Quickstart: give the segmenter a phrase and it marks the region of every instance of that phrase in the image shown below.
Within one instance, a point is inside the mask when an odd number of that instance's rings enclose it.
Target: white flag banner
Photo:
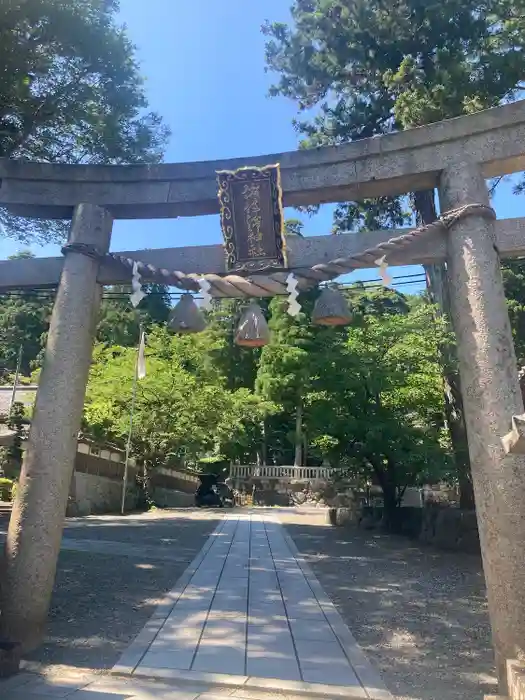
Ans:
[[[146,375],[145,352],[145,334],[143,331],[141,334],[139,349],[137,364],[137,375],[138,379],[143,379]]]

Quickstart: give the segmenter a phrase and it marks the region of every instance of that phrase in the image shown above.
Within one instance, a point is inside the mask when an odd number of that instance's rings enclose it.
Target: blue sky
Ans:
[[[290,0],[267,0],[256,2],[244,0],[229,0],[225,3],[202,0],[179,2],[175,0],[121,0],[121,18],[138,50],[137,54],[146,83],[146,89],[151,108],[161,113],[173,132],[165,157],[165,161],[188,161],[247,156],[295,149],[298,137],[290,123],[296,112],[293,103],[281,98],[267,98],[267,91],[273,77],[264,72],[264,39],[259,29],[264,20],[288,21]],[[134,221],[116,221],[111,248],[117,250],[219,243],[221,236],[218,215],[174,220]],[[511,183],[503,183],[498,189],[494,203],[500,218],[523,215],[525,197],[513,197]],[[305,235],[329,234],[332,208],[326,206],[314,217],[305,219]],[[0,259],[21,248],[16,241],[0,240]],[[57,246],[34,247],[36,255],[57,255]],[[355,272],[353,278],[368,279],[378,276],[371,270]],[[420,268],[396,268],[395,275],[418,271]],[[287,210],[287,216],[298,217],[295,211]],[[404,291],[415,291],[415,287],[407,287]]]

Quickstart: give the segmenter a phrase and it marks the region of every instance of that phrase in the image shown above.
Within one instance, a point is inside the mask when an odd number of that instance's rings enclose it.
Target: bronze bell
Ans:
[[[337,287],[325,287],[321,292],[315,304],[312,315],[312,322],[317,325],[334,326],[342,326],[350,324],[352,320],[352,316],[345,297]]]
[[[170,330],[176,333],[184,334],[202,332],[206,327],[206,322],[201,312],[195,302],[191,294],[186,293],[181,296],[179,301],[170,314],[167,325]]]
[[[240,346],[249,347],[261,347],[267,344],[270,339],[270,332],[265,318],[261,309],[257,303],[253,302],[244,311],[241,316],[235,336],[235,343]]]

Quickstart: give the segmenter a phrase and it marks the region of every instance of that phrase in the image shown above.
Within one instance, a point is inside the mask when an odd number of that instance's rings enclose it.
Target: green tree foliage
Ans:
[[[136,346],[138,342],[140,323],[147,331],[154,324],[161,324],[167,321],[171,307],[171,303],[167,287],[156,284],[142,286],[147,293],[136,310],[132,307],[129,297],[132,288],[127,285],[117,285],[106,288],[101,306],[97,331],[97,339],[107,345]]]
[[[294,0],[291,8],[293,24],[266,23],[262,30],[267,37],[266,56],[268,67],[279,76],[270,93],[293,99],[306,118],[294,121],[304,148],[340,144],[478,111],[518,98],[525,85],[525,0],[447,0],[443,2],[402,0],[393,4],[380,0]],[[334,220],[334,231],[368,230],[401,226],[411,218],[404,197],[382,197],[378,199],[339,204]],[[435,218],[433,202],[415,197],[415,205],[421,219]]]
[[[479,110],[515,97],[523,86],[525,33],[525,3],[521,0],[447,0],[443,2],[403,0],[394,4],[380,0],[295,0],[291,6],[293,25],[267,23],[262,29],[268,37],[266,56],[269,68],[280,75],[270,92],[274,95],[283,95],[294,100],[302,112],[318,106],[320,112],[312,119],[296,123],[311,145],[346,142]]]
[[[160,162],[168,133],[158,114],[148,111],[143,82],[135,56],[135,49],[116,17],[119,6],[118,0],[2,0],[0,6],[0,157],[16,158],[58,163],[153,163]],[[24,240],[47,240],[64,231],[62,226],[35,223],[9,217],[4,213],[1,218],[9,234]]]
[[[267,23],[262,28],[267,37],[266,58],[268,66],[279,77],[271,89],[271,95],[282,95],[295,101],[304,118],[296,120],[295,125],[302,138],[301,147],[340,144],[478,111],[516,98],[525,85],[525,0],[447,0],[443,2],[411,0],[390,3],[383,0],[294,0],[291,8],[293,24]],[[376,229],[402,225],[408,218],[405,198],[382,197],[378,199],[339,204],[334,222],[335,231]],[[415,199],[421,218],[433,218],[433,204]]]
[[[302,221],[298,219],[287,219],[284,224],[285,230],[285,236],[295,235],[298,236],[303,237],[303,231],[304,225]]]
[[[438,480],[446,471],[448,448],[444,427],[443,398],[438,348],[446,340],[444,324],[436,320],[429,304],[417,304],[403,312],[389,306],[391,293],[384,292],[386,302],[382,310],[357,312],[355,323],[340,337],[327,338],[319,358],[320,366],[307,399],[311,438],[314,446],[334,463],[345,466],[355,478],[372,481],[382,487],[387,516],[391,517],[406,487]]]
[[[240,347],[234,343],[235,333],[242,311],[246,305],[246,301],[239,299],[214,300],[212,309],[207,315],[208,328],[196,341],[199,345],[206,368],[208,372],[217,376],[229,390],[235,390],[241,388],[253,389],[257,370],[257,366],[261,351]]]
[[[255,389],[280,407],[268,422],[268,454],[275,459],[290,458],[289,444],[298,444],[294,421],[299,412],[302,432],[306,435],[311,458],[328,459],[333,466],[346,467],[351,476],[358,480],[372,480],[383,488],[385,506],[391,518],[407,486],[417,485],[428,479],[437,480],[450,471],[449,448],[445,428],[442,384],[438,350],[441,344],[449,342],[444,322],[436,318],[432,306],[420,299],[413,300],[389,289],[369,290],[358,284],[347,291],[355,319],[349,328],[312,327],[310,317],[315,295],[303,300],[304,312],[294,319],[287,316],[283,300],[275,299],[270,303],[272,340],[262,351]]]
[[[363,283],[357,283],[352,285],[350,298],[349,300],[352,310],[360,316],[382,316],[387,313],[394,314],[405,314],[411,309],[421,304],[426,304],[424,297],[413,297],[409,298],[396,290],[388,288],[382,287],[374,289],[367,288]]]
[[[14,431],[12,442],[6,449],[6,454],[12,465],[13,468],[17,473],[20,468],[22,463],[23,451],[22,446],[23,440],[27,438],[27,434],[26,425],[27,427],[26,410],[24,404],[19,402],[15,401],[11,407],[10,411],[10,415],[6,417],[5,423],[10,430]]]
[[[203,454],[210,453],[223,455],[229,459],[242,457],[250,447],[250,437],[253,426],[257,429],[269,406],[247,389],[229,391],[219,383],[207,380],[205,371],[198,366],[199,353],[194,350],[192,364],[188,359],[192,339],[167,336],[166,330],[158,329],[148,337],[147,376],[138,383],[133,432],[133,453],[150,468],[165,464],[196,464]],[[136,350],[131,348],[97,346],[89,382],[85,411],[85,428],[98,437],[109,437],[123,444],[127,436]]]
[[[22,349],[21,374],[28,377],[31,372],[41,366],[53,304],[53,294],[28,290],[8,293],[0,297],[0,381],[10,382],[15,369],[20,345]],[[129,297],[132,288],[124,285],[106,288],[100,310],[97,331],[97,339],[106,346],[119,345],[126,347],[136,347],[138,343],[140,323],[147,330],[156,325],[165,323],[169,315],[171,303],[167,288],[162,285],[153,284],[144,286],[148,294],[141,302],[137,310],[133,309]],[[15,257],[28,257],[27,252]]]
[[[288,442],[294,445],[294,464],[300,467],[303,463],[304,441],[303,437],[304,425],[304,397],[308,390],[311,373],[311,360],[314,356],[314,347],[317,328],[311,326],[307,313],[312,310],[315,294],[302,296],[303,311],[293,319],[287,312],[287,302],[278,296],[272,300],[269,306],[271,339],[269,344],[263,348],[257,373],[256,388],[259,394],[282,407],[282,416],[285,420],[284,425],[289,425],[289,430],[284,430],[282,424],[280,432],[291,437]],[[291,419],[295,427],[291,428]]]
[[[272,334],[270,344],[257,351],[236,347],[232,338],[244,303],[233,300],[217,302],[209,315],[209,328],[202,334],[173,337],[163,323],[170,307],[164,289],[158,288],[142,302],[141,319],[148,329],[146,378],[138,382],[132,446],[134,456],[146,463],[147,471],[164,464],[196,466],[204,455],[253,464],[257,458],[283,464],[318,463],[327,456],[334,465],[345,466],[355,478],[373,478],[384,488],[386,506],[393,508],[404,488],[436,475],[447,465],[447,445],[443,433],[443,404],[436,351],[439,343],[448,342],[440,321],[434,318],[432,308],[422,299],[411,299],[391,290],[353,286],[347,293],[354,312],[354,323],[348,328],[313,327],[310,319],[317,292],[302,295],[303,311],[294,319],[287,314],[285,299],[275,298],[265,308]],[[103,306],[85,406],[84,429],[95,437],[124,445],[127,438],[138,333],[136,312],[131,310],[122,290],[114,290]],[[27,328],[41,302],[36,299],[21,323],[12,320],[4,324],[0,342],[6,342],[8,329]],[[9,347],[16,348],[18,339],[13,339]],[[32,351],[33,358],[39,347],[37,343]],[[32,342],[39,337],[35,330]]]
[[[7,382],[9,376],[15,373],[19,349],[22,346],[21,373],[27,377],[35,367],[34,363],[42,349],[43,339],[48,327],[51,310],[51,304],[47,297],[43,298],[37,293],[29,291],[0,296],[0,372]]]
[[[293,24],[267,23],[262,28],[267,37],[266,56],[268,67],[279,76],[270,93],[293,99],[306,118],[296,120],[295,125],[302,138],[302,148],[344,143],[470,113],[516,99],[525,86],[525,0],[447,0],[443,2],[408,0],[392,3],[381,0],[294,0],[291,8]],[[410,218],[404,198],[383,197],[378,199],[339,204],[334,217],[334,231],[377,229],[400,226]],[[415,197],[421,219],[434,218],[433,202]]]
[[[508,310],[512,328],[517,359],[520,366],[525,366],[525,266],[522,260],[515,261],[507,261],[504,265],[502,270]]]
[[[0,296],[0,382],[11,382],[11,377],[15,372],[20,348],[22,348],[21,361],[21,374],[27,376],[35,366],[35,362],[42,348],[49,321],[52,307],[52,303],[48,296],[44,296],[33,290],[8,292]],[[10,260],[33,258],[35,256],[29,251],[25,250],[11,256]]]

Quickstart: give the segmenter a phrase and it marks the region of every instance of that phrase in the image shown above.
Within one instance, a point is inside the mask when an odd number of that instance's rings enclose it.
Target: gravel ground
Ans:
[[[483,577],[480,559],[469,555],[442,552],[417,546],[405,539],[345,528],[335,528],[312,523],[310,515],[289,515],[284,511],[279,517],[363,648],[380,670],[389,689],[401,700],[481,700],[484,693],[497,692]]]
[[[171,589],[218,523],[219,514],[213,511],[171,510],[124,517],[108,516],[68,519],[64,534],[64,547],[60,555],[49,620],[48,634],[44,644],[29,656],[29,660],[40,662],[46,666],[70,666],[91,671],[100,671],[112,667],[127,646],[145,624],[163,595]]]

